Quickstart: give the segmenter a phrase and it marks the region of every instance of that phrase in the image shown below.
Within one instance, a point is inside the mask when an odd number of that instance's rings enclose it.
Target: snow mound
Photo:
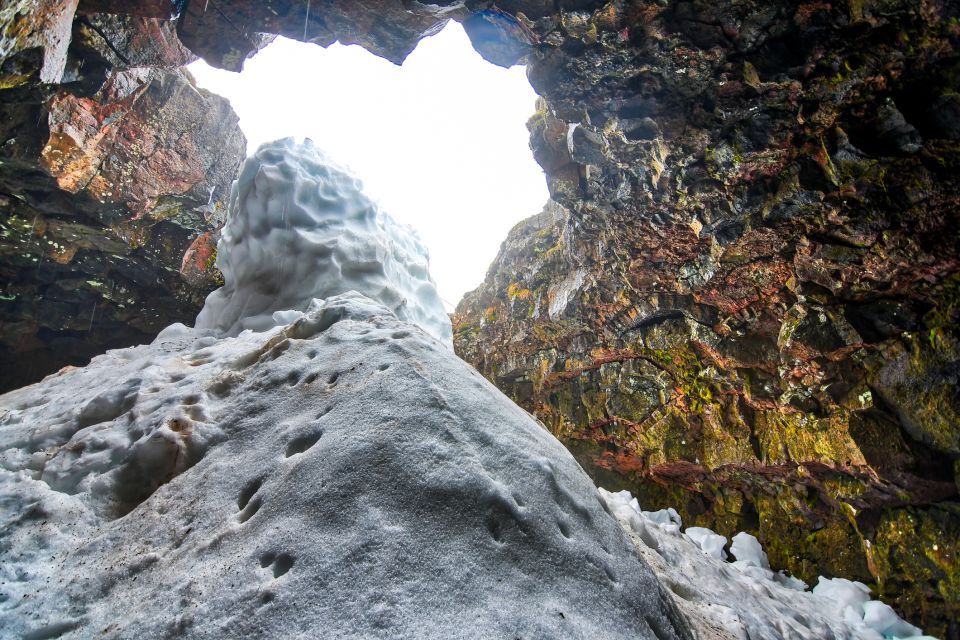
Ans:
[[[701,640],[897,640],[901,639],[934,640],[903,620],[885,603],[870,600],[870,589],[865,585],[840,578],[830,579],[822,577],[811,593],[800,579],[770,570],[767,556],[755,537],[743,532],[735,535],[729,549],[737,561],[724,562],[726,538],[706,528],[691,527],[681,534],[679,518],[672,509],[645,513],[628,491],[612,493],[599,488],[600,495],[664,585],[668,587]]]
[[[107,353],[81,369],[69,369],[0,398],[0,636],[14,638],[598,638],[690,639],[684,618],[602,502],[593,484],[566,450],[546,430],[444,346],[369,298],[351,292],[316,304],[284,325],[230,337],[173,324],[151,344]]]
[[[261,332],[289,319],[276,311],[305,310],[313,300],[355,290],[383,304],[400,318],[415,323],[452,349],[452,327],[428,271],[428,253],[413,229],[395,221],[362,193],[361,181],[316,148],[309,139],[302,143],[290,138],[263,144],[243,165],[232,188],[227,220],[217,247],[216,265],[223,273],[225,285],[209,295],[196,321],[197,328],[209,328],[225,335],[235,335],[246,328]]]

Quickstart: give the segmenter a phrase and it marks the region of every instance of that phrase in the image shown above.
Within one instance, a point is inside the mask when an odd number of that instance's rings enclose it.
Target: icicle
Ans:
[[[306,42],[307,38],[308,27],[310,15],[310,0],[307,0],[306,5],[306,14],[304,28],[304,32],[303,41]]]
[[[91,315],[88,327],[87,334],[91,331],[97,306],[97,304],[95,301]]]

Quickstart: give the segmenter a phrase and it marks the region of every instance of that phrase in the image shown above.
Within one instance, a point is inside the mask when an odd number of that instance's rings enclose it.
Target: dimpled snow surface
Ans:
[[[84,368],[68,370],[1,397],[0,545],[3,577],[0,600],[3,637],[60,638],[627,638],[686,638],[685,624],[578,464],[548,432],[436,339],[364,296],[350,292],[317,304],[287,325],[226,338],[174,324],[149,345],[108,352]]]
[[[426,255],[413,233],[383,215],[361,195],[356,181],[306,145],[287,140],[263,146],[241,170],[217,258],[227,285],[209,297],[195,329],[172,324],[149,345],[109,352],[82,368],[67,368],[37,384],[0,396],[0,638],[100,638],[498,638],[669,639],[690,637],[685,621],[574,459],[547,431],[451,352],[450,327],[426,270]]]
[[[223,273],[225,285],[209,295],[195,325],[233,336],[245,329],[262,330],[283,322],[284,315],[274,316],[275,311],[305,310],[312,300],[355,290],[382,303],[400,318],[415,323],[452,348],[451,324],[428,271],[428,253],[413,228],[396,222],[363,193],[360,180],[317,149],[309,139],[300,144],[290,138],[263,144],[243,165],[232,188],[227,220],[218,243],[216,265]]]

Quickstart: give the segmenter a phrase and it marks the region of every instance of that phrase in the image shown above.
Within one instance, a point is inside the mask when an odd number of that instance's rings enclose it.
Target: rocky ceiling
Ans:
[[[546,173],[554,203],[512,232],[482,286],[461,303],[456,319],[458,352],[547,425],[607,488],[629,487],[651,507],[676,506],[688,523],[758,533],[776,566],[806,578],[822,573],[866,580],[910,619],[943,638],[960,638],[960,504],[960,425],[958,321],[960,314],[960,7],[948,0],[681,0],[442,2],[386,0],[196,0],[176,3],[180,18],[170,22],[168,1],[14,1],[0,10],[0,105],[4,135],[0,156],[3,384],[10,388],[113,346],[145,340],[171,320],[189,320],[215,279],[211,249],[229,181],[244,147],[235,118],[222,100],[196,89],[180,66],[193,54],[232,70],[276,34],[325,45],[340,39],[400,63],[419,41],[452,18],[463,22],[478,51],[498,65],[524,61],[542,104],[529,122],[531,147]]]

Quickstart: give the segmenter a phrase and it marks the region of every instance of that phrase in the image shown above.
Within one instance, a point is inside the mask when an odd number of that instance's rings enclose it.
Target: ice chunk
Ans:
[[[692,541],[699,546],[704,553],[719,560],[725,559],[726,555],[724,548],[727,542],[726,538],[718,534],[707,528],[699,527],[688,527],[685,532]]]
[[[738,559],[731,565],[721,557],[723,537],[706,528],[689,527],[683,536],[673,534],[677,525],[668,509],[643,514],[644,532],[650,540],[638,536],[634,518],[641,507],[627,491],[611,494],[600,489],[608,508],[630,535],[639,553],[648,561],[693,625],[706,638],[750,638],[754,640],[822,640],[829,637],[838,640],[932,640],[927,636],[920,636],[917,628],[903,621],[888,606],[869,600],[870,589],[861,583],[846,580],[822,578],[812,593],[804,582],[783,572],[774,573],[758,541],[751,535],[740,533],[734,538],[731,550]]]
[[[806,591],[808,587],[807,583],[800,579],[790,575],[782,570],[776,573],[773,576],[774,581],[789,589],[800,591]]]
[[[832,603],[837,611],[841,611],[849,606],[860,619],[863,614],[863,604],[869,601],[870,588],[862,583],[841,578],[826,578],[820,575],[817,585],[812,589],[813,593]]]
[[[673,525],[682,526],[682,519],[676,510],[672,508],[668,508],[652,512],[646,511],[642,512],[648,519],[661,526],[668,525],[666,526]]]
[[[738,561],[753,566],[769,570],[770,568],[769,561],[758,540],[753,536],[744,532],[740,532],[733,537],[731,547],[731,551]]]
[[[223,335],[235,336],[245,329],[260,331],[293,321],[296,317],[284,311],[305,311],[314,298],[327,298],[353,289],[383,304],[401,319],[413,322],[452,349],[452,327],[428,271],[428,253],[413,229],[395,221],[364,194],[359,179],[327,157],[308,140],[299,144],[289,138],[262,145],[244,164],[232,188],[227,220],[217,247],[216,265],[223,273],[225,285],[210,294],[196,321],[197,328],[212,329]]]
[[[169,339],[191,335],[192,329],[181,323],[174,323],[160,331],[156,338],[161,340],[165,339]]]
[[[914,637],[922,634],[920,629],[902,620],[890,606],[878,601],[870,601],[863,604],[863,621],[865,625],[888,638],[894,637],[901,638]]]
[[[659,544],[656,538],[648,531],[637,502],[627,490],[616,493],[608,492],[602,488],[598,488],[601,497],[614,517],[628,524],[631,530],[638,535],[645,545],[655,550],[659,549]]]

